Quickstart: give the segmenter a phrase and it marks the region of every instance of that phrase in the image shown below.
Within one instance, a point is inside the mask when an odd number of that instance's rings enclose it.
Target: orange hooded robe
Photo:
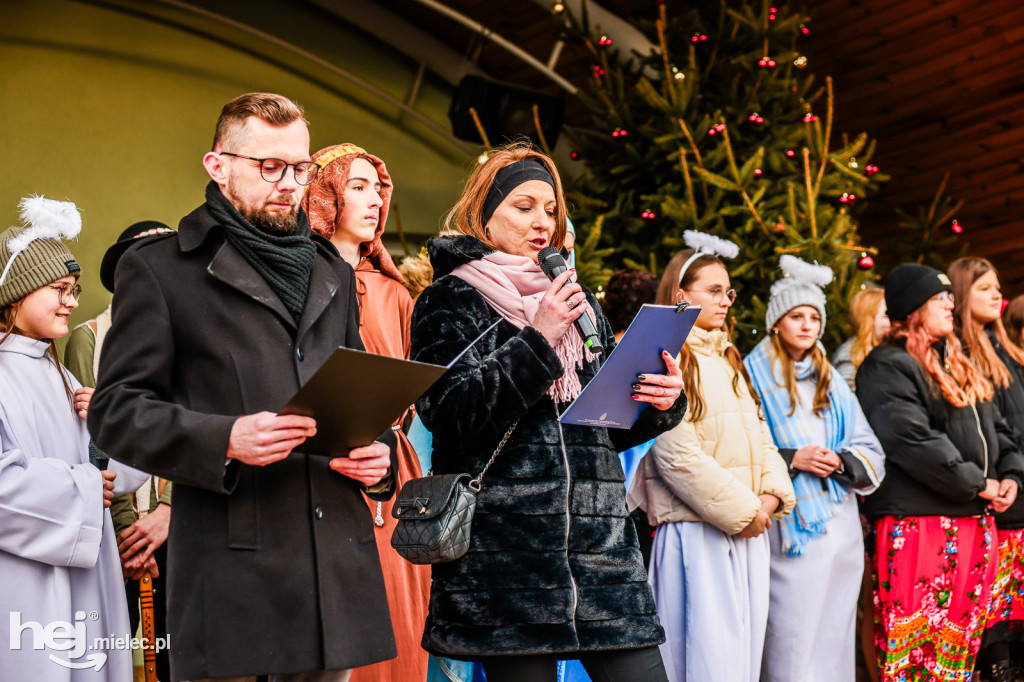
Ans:
[[[364,158],[375,166],[380,179],[382,204],[377,228],[372,241],[363,243],[360,248],[361,261],[355,269],[360,317],[360,335],[368,352],[407,359],[410,353],[410,326],[413,304],[402,277],[381,241],[393,187],[390,177],[382,160],[351,144],[329,146],[312,157],[322,167],[316,179],[309,187],[303,201],[312,228],[330,239],[333,235],[341,215],[343,191],[351,163],[356,158]],[[384,576],[398,654],[397,658],[356,669],[350,682],[421,682],[427,678],[428,654],[420,644],[427,612],[430,587],[430,567],[412,564],[400,557],[389,544],[396,522],[391,513],[393,501],[378,502],[367,499],[369,511],[375,518],[376,541]],[[398,429],[398,490],[407,480],[422,476],[419,460],[405,433]]]

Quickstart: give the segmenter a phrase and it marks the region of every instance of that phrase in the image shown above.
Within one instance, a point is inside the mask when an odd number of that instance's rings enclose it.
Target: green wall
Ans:
[[[227,100],[246,91],[265,90],[285,94],[303,105],[311,125],[311,151],[339,142],[353,142],[384,158],[397,185],[392,205],[398,205],[404,231],[411,236],[436,233],[440,218],[455,201],[474,156],[408,117],[397,122],[396,110],[316,63],[216,20],[154,2],[103,5],[57,0],[5,4],[0,36],[0,150],[4,170],[0,193],[0,230],[17,222],[18,199],[33,192],[76,203],[84,214],[81,241],[69,245],[86,270],[82,282],[87,294],[72,321],[76,325],[101,311],[110,300],[98,279],[98,265],[105,249],[125,227],[138,220],[155,219],[176,227],[179,219],[201,203],[207,177],[200,160],[210,146],[219,109]],[[415,75],[415,65],[335,18],[285,1],[205,5],[310,50],[404,100]],[[415,106],[436,121],[443,121],[450,91],[445,84],[427,78]]]

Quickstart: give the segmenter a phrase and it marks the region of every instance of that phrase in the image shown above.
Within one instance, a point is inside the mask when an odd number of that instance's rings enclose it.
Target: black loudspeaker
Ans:
[[[554,148],[563,125],[564,101],[560,97],[496,82],[470,75],[460,81],[448,112],[454,135],[460,139],[472,142],[483,142],[470,112],[474,108],[490,141],[495,146],[520,137],[527,137],[539,145],[540,141],[534,119],[533,106],[538,105],[538,116],[544,139],[550,148]]]

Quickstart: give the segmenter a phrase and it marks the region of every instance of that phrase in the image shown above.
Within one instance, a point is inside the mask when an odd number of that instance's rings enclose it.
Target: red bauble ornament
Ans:
[[[647,210],[646,210],[641,213],[641,218],[650,220],[656,218],[656,214],[651,211]]]
[[[763,170],[760,168],[756,168],[753,172],[754,176],[760,178],[763,174]]]
[[[772,14],[777,14],[778,10],[776,9],[778,8],[772,7],[769,9],[769,13]]]
[[[768,60],[765,56],[759,60],[758,61],[757,63],[760,68],[767,68],[768,64]]]
[[[708,39],[707,35],[700,33],[695,33],[691,38],[691,42],[696,43],[704,41]]]
[[[858,260],[857,265],[859,269],[864,270],[868,270],[874,267],[874,260],[872,256],[866,252],[862,252],[861,256]]]
[[[785,226],[782,222],[778,222],[774,227],[774,231],[777,233],[783,232],[785,230]]]
[[[851,193],[844,193],[838,200],[840,203],[849,205],[854,203],[856,199],[856,195]]]
[[[801,27],[801,32],[803,35],[807,35],[810,33],[810,29],[808,27],[802,26]]]
[[[725,130],[725,125],[720,123],[714,126],[708,130],[708,135],[712,135],[712,136]]]
[[[871,176],[879,171],[879,167],[872,165],[868,165],[864,167],[866,173],[869,177]]]
[[[595,74],[601,76],[605,75],[605,71],[600,65],[596,65],[593,67]]]
[[[806,113],[802,120],[806,123],[814,122],[819,118],[811,113]]]
[[[754,113],[748,116],[748,121],[758,124],[764,124],[765,119],[757,113]]]
[[[580,153],[576,151],[572,151],[570,154],[570,158],[575,161],[576,161],[580,159]]]
[[[793,150],[787,150],[786,149],[785,154],[788,158],[794,158],[796,154],[797,153]]]
[[[962,233],[964,229],[962,225],[957,221],[959,220],[954,219],[951,225],[951,229],[953,233],[958,235]]]
[[[598,45],[604,47],[613,45],[613,40],[606,35],[603,35],[599,38]]]

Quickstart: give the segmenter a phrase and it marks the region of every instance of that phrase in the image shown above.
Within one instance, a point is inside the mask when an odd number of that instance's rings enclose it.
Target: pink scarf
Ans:
[[[532,324],[538,311],[540,302],[551,283],[537,263],[529,258],[496,251],[480,259],[458,266],[452,273],[475,288],[502,317],[520,329]],[[576,327],[572,325],[554,348],[564,372],[546,392],[555,402],[572,402],[583,390],[575,370],[582,368],[584,362],[592,361],[596,356],[586,347]],[[596,325],[595,314],[588,305],[587,312]]]

